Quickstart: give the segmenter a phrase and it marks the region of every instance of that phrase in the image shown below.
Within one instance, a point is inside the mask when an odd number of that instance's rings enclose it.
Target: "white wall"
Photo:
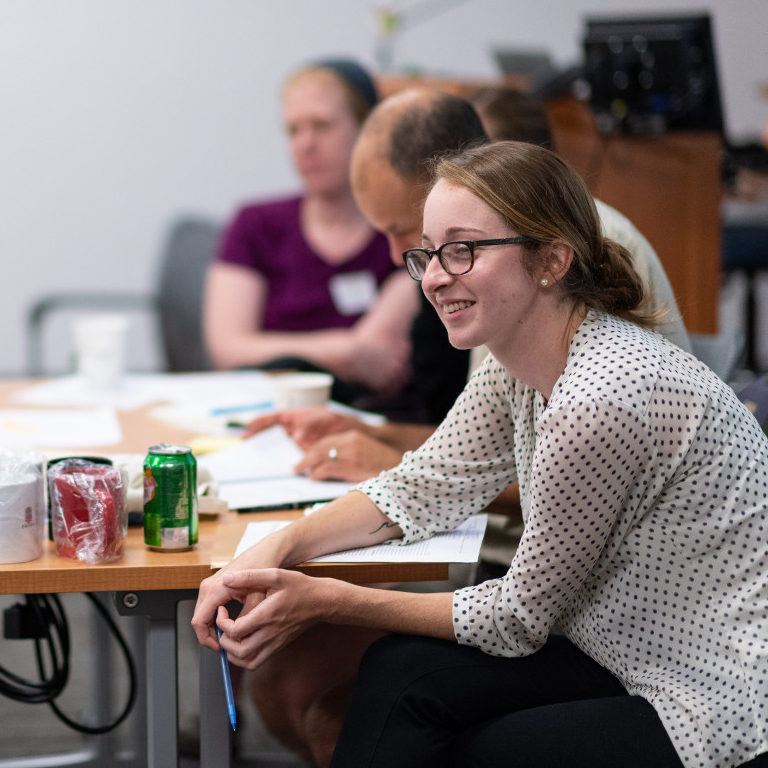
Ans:
[[[281,78],[297,63],[321,56],[347,54],[375,68],[377,0],[287,0],[273,4],[258,0],[0,0],[0,334],[0,374],[21,374],[24,369],[24,325],[30,302],[45,292],[80,288],[152,291],[158,249],[169,222],[182,212],[200,212],[223,219],[242,199],[293,189],[297,182],[288,163],[279,123],[278,95]],[[756,83],[768,79],[768,53],[764,41],[768,11],[765,0],[712,0],[708,6],[686,0],[647,0],[641,3],[600,0],[554,0],[537,4],[499,0],[414,0],[392,4],[395,9],[443,10],[442,14],[400,34],[393,48],[395,67],[412,66],[434,74],[495,76],[490,50],[495,44],[549,49],[557,62],[568,65],[579,58],[584,14],[707,10],[713,14],[721,82],[731,136],[756,136],[768,122],[768,101],[759,99]]]

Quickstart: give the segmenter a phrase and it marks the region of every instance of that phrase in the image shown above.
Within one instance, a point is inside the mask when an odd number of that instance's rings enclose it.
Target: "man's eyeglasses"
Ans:
[[[519,236],[517,237],[471,241],[453,241],[445,243],[435,250],[423,248],[414,248],[407,250],[402,254],[405,265],[410,276],[417,281],[422,281],[432,257],[437,256],[441,266],[447,274],[455,276],[466,274],[472,269],[474,262],[474,251],[478,247],[498,245],[519,244],[533,241],[529,238]]]

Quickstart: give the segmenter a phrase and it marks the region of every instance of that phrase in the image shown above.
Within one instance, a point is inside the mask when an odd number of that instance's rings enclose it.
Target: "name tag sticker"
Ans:
[[[377,293],[377,286],[374,274],[369,271],[360,271],[335,275],[329,281],[329,290],[336,310],[342,315],[347,316],[361,314],[368,310],[376,299]]]

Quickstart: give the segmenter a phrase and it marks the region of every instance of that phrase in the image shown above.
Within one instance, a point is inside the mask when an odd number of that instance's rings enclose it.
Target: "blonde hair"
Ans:
[[[433,180],[442,179],[469,190],[502,216],[511,229],[527,239],[523,249],[523,267],[534,277],[547,270],[545,250],[542,245],[558,242],[568,244],[574,251],[573,260],[566,274],[558,281],[565,301],[571,301],[574,308],[582,307],[606,312],[646,327],[655,327],[662,322],[661,313],[653,311],[642,281],[633,266],[630,254],[623,246],[603,236],[599,217],[591,194],[582,179],[569,165],[548,149],[528,143],[502,141],[469,149],[459,154],[437,160],[433,170]]]
[[[303,66],[293,72],[283,83],[283,92],[293,85],[305,79],[316,78],[339,84],[342,88],[348,110],[358,125],[362,125],[375,104],[371,102],[371,97],[366,88],[365,93],[342,74],[345,70],[338,68],[334,62],[325,63],[321,62]]]

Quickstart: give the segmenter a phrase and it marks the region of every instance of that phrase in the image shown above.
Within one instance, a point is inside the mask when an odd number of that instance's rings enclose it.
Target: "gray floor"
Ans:
[[[92,759],[91,765],[119,765],[120,759],[109,759],[111,755],[129,755],[137,726],[134,716],[130,716],[109,736],[96,739],[79,734],[60,721],[47,704],[25,705],[0,695],[0,722],[2,726],[2,738],[0,742],[0,768],[26,768],[71,765],[76,755],[95,749],[104,757]],[[102,722],[107,718],[101,713],[95,714],[88,711],[94,695],[92,607],[83,595],[63,595],[62,600],[70,627],[72,674],[57,703],[70,718],[79,721]],[[192,604],[181,604],[179,622],[179,704],[181,768],[193,768],[200,764],[196,754],[199,699],[197,665],[198,647],[188,623]],[[238,706],[239,727],[236,736],[233,768],[309,768],[274,741],[264,729],[248,697],[241,697]],[[29,680],[37,680],[34,643],[28,640],[10,640],[0,637],[0,665]],[[115,650],[111,666],[116,672],[111,718],[119,711],[127,695],[127,681],[122,656]],[[118,617],[118,624],[129,640],[138,634],[132,619]],[[0,596],[0,610],[24,599],[17,596]],[[38,759],[45,756],[57,756],[45,761]]]

